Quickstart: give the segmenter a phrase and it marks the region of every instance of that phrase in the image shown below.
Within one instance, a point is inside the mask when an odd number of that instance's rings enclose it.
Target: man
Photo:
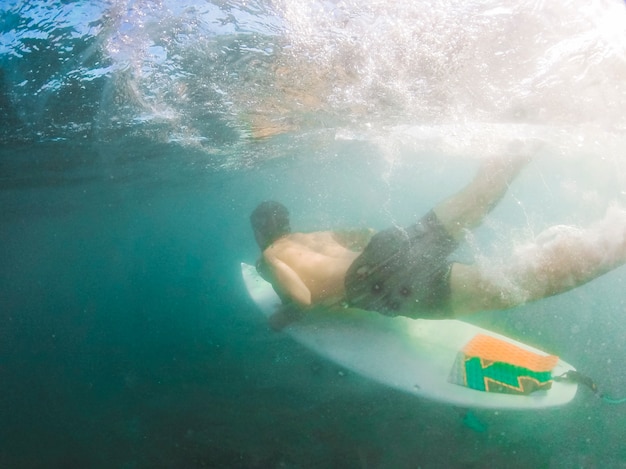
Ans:
[[[452,262],[448,258],[457,247],[465,232],[477,226],[505,193],[509,185],[530,160],[528,152],[518,151],[512,156],[488,160],[480,168],[472,182],[457,194],[439,204],[415,224],[405,229],[392,228],[373,235],[373,231],[291,233],[287,208],[276,202],[263,202],[252,212],[251,221],[256,240],[262,251],[257,267],[262,276],[270,281],[284,303],[272,319],[273,326],[281,328],[315,305],[346,305],[374,311],[391,316],[401,315],[416,318],[444,319],[479,311],[504,309],[563,292],[582,284],[626,262],[626,214],[622,211],[609,212],[602,222],[586,230],[561,227],[552,228],[492,273],[479,266]]]

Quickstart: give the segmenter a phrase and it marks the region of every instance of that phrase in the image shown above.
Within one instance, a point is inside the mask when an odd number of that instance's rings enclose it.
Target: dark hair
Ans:
[[[256,241],[260,248],[264,250],[281,237],[291,232],[289,217],[289,213],[286,207],[279,202],[271,201],[264,201],[257,206],[250,215],[250,220]]]

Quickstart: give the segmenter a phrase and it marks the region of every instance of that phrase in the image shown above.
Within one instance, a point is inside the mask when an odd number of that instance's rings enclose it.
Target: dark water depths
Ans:
[[[465,255],[503,254],[515,243],[555,223],[584,224],[601,217],[608,205],[622,203],[626,171],[624,156],[624,6],[622,2],[521,3],[509,10],[485,3],[441,2],[437,5],[288,2],[284,3],[188,2],[6,2],[0,9],[0,416],[0,466],[34,468],[371,467],[626,467],[623,408],[603,403],[583,388],[566,408],[523,413],[476,411],[489,430],[479,433],[464,425],[457,409],[403,395],[353,375],[307,351],[284,335],[271,332],[248,299],[240,278],[239,262],[253,262],[258,253],[248,226],[248,213],[261,200],[272,197],[286,202],[299,229],[407,223],[468,181],[482,156],[499,151],[511,138],[540,137],[548,143],[546,152],[526,170],[469,245]],[[621,268],[573,292],[507,312],[480,315],[472,320],[557,354],[592,375],[610,395],[626,395],[624,300],[625,269]],[[266,139],[253,138],[261,129],[281,129]]]

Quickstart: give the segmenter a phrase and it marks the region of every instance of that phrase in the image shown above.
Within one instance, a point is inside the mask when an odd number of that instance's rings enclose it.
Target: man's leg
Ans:
[[[509,185],[524,167],[532,158],[538,147],[535,143],[525,145],[520,143],[517,148],[511,148],[511,155],[490,159],[484,162],[472,182],[458,193],[442,202],[433,209],[439,220],[446,230],[454,239],[459,240],[463,237],[465,231],[479,225],[487,213],[492,210],[505,193]]]
[[[539,236],[536,241],[518,249],[508,263],[495,267],[454,264],[450,276],[451,306],[454,314],[465,314],[479,311],[505,309],[531,301],[565,292],[589,281],[621,265],[626,263],[626,211],[611,207],[604,219],[587,229],[559,226],[551,228]]]

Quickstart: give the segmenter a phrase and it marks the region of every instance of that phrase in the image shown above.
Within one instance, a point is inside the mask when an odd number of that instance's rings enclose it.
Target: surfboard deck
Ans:
[[[501,339],[524,349],[544,355],[542,351],[502,335],[458,320],[418,320],[402,317],[389,317],[373,312],[349,308],[340,311],[317,308],[307,313],[302,319],[287,326],[284,331],[296,340],[320,355],[348,369],[387,386],[418,396],[453,405],[472,408],[513,409],[536,409],[564,405],[573,399],[577,390],[576,383],[553,381],[551,389],[536,391],[528,395],[517,395],[479,391],[449,382],[449,376],[459,351],[479,333]],[[254,266],[242,263],[242,275],[249,294],[260,310],[267,317],[272,315],[281,302],[269,283],[259,276]],[[554,377],[575,368],[560,358],[553,372]]]

